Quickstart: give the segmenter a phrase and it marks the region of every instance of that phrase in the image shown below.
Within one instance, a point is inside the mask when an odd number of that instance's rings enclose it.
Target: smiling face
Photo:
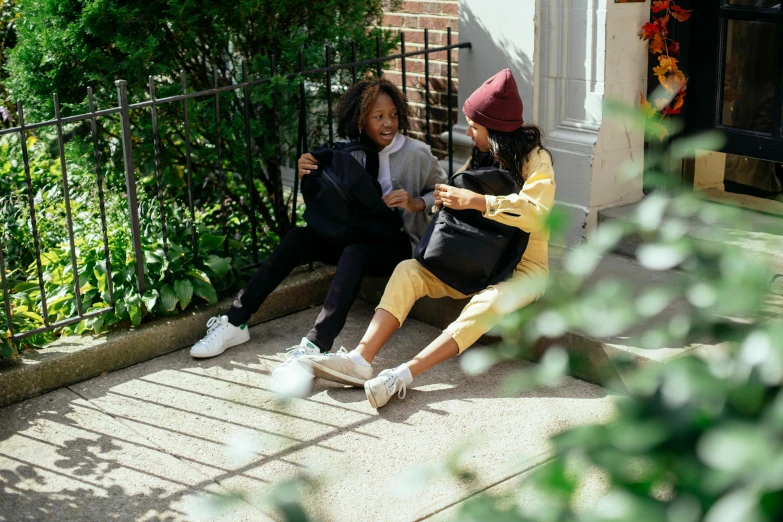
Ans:
[[[399,127],[398,109],[391,97],[387,93],[380,92],[373,103],[369,108],[364,122],[362,128],[363,133],[374,143],[377,145],[379,151],[391,144]]]
[[[466,117],[468,128],[466,133],[471,139],[474,146],[478,148],[482,152],[488,152],[490,148],[487,128]]]

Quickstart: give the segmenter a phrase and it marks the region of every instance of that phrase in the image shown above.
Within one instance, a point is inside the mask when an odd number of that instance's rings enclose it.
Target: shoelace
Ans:
[[[307,353],[307,347],[301,346],[294,346],[286,349],[287,354],[285,358],[285,363],[299,356]]]
[[[406,385],[403,379],[395,376],[391,371],[387,376],[387,394],[391,395],[396,392],[399,399],[404,399],[406,395]]]
[[[207,333],[205,340],[210,337],[214,335],[223,325],[219,317],[213,317],[208,320],[207,325],[208,328]]]

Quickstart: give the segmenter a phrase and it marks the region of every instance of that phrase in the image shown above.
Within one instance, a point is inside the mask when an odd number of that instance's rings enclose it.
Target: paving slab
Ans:
[[[199,472],[182,460],[169,455],[156,443],[107,415],[90,402],[68,389],[60,390],[4,408],[0,413],[0,521],[29,521],[184,520],[193,512],[201,498],[214,498],[230,494],[208,476]],[[225,520],[264,520],[264,515],[248,503],[239,503],[216,519]]]
[[[282,352],[307,333],[319,311],[314,308],[251,328],[252,341],[211,360],[194,360],[183,350],[70,387],[116,421],[229,492],[245,495],[254,506],[274,516],[263,500],[277,482],[305,475],[313,479],[305,489],[304,506],[318,520],[353,521],[416,520],[437,512],[480,489],[539,464],[550,456],[549,436],[581,423],[607,421],[614,413],[614,398],[598,387],[569,377],[558,387],[531,391],[517,396],[504,396],[498,392],[503,380],[531,363],[511,363],[495,368],[487,376],[466,378],[456,357],[418,378],[403,401],[397,399],[381,410],[371,408],[361,389],[342,387],[318,379],[309,395],[282,405],[269,389],[270,372],[283,357]],[[377,360],[376,371],[405,362],[440,333],[439,329],[411,320],[395,334]],[[459,464],[476,472],[476,479],[467,482],[446,478],[420,482],[418,472],[435,467],[465,443]],[[372,307],[357,302],[336,345],[355,346],[372,316]]]

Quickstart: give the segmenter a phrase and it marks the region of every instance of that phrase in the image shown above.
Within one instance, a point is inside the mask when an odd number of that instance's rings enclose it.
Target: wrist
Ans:
[[[486,203],[486,199],[485,195],[479,194],[475,194],[472,203],[471,207],[475,210],[480,211],[482,214],[486,212],[487,205]]]
[[[415,198],[412,202],[412,212],[421,212],[425,210],[426,208],[426,204],[425,202],[422,198],[418,197],[420,198]]]

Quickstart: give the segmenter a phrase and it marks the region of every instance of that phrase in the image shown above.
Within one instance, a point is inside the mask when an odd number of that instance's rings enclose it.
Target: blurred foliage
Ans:
[[[556,457],[530,474],[520,487],[540,495],[541,503],[483,494],[464,503],[456,520],[552,521],[755,522],[783,520],[783,328],[780,297],[770,293],[771,268],[734,248],[738,237],[759,236],[739,209],[703,200],[688,187],[679,186],[678,167],[684,159],[722,147],[721,135],[707,134],[681,138],[664,147],[650,147],[643,165],[627,164],[622,173],[627,179],[642,175],[656,189],[639,206],[633,222],[610,222],[600,225],[583,244],[567,253],[543,300],[508,317],[503,324],[504,343],[481,356],[463,359],[463,366],[475,373],[487,370],[493,362],[523,357],[538,343],[554,344],[536,369],[510,379],[510,387],[555,386],[569,370],[568,356],[556,343],[565,332],[582,332],[594,338],[628,336],[630,344],[649,349],[710,344],[710,350],[639,368],[620,358],[613,361],[625,376],[605,384],[619,395],[616,419],[608,424],[587,425],[567,430],[551,439]],[[637,238],[636,262],[649,271],[670,271],[670,277],[656,279],[636,293],[619,276],[595,277],[595,271],[619,242],[630,236]],[[647,115],[609,103],[608,113],[652,137],[656,134]],[[585,485],[598,476],[605,486],[588,506],[579,497]],[[667,307],[676,303],[680,312],[667,314]]]

